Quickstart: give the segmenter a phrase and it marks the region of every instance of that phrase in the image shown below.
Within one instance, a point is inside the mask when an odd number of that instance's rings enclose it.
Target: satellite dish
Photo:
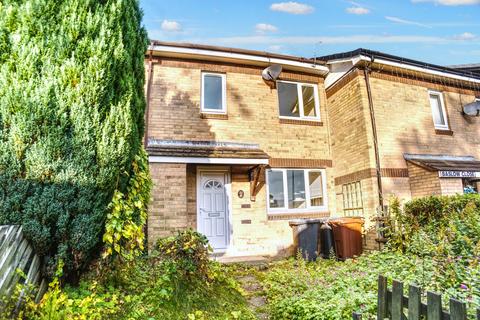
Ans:
[[[272,65],[266,68],[262,71],[262,78],[267,81],[276,81],[278,78],[282,70],[282,66],[280,65],[274,64],[276,65]]]
[[[480,100],[476,100],[476,101],[465,105],[464,107],[463,105],[463,112],[465,115],[472,116],[479,116],[480,114]]]

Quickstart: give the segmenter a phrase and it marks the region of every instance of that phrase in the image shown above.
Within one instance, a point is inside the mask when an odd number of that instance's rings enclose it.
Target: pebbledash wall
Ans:
[[[284,70],[281,75],[281,80],[315,83],[318,87],[321,122],[279,119],[277,90],[269,87],[263,80],[261,74],[263,67],[221,62],[214,62],[164,57],[153,57],[149,98],[148,131],[147,139],[256,143],[270,156],[270,167],[291,168],[315,168],[326,169],[328,210],[303,214],[268,214],[265,184],[261,187],[254,202],[250,200],[250,183],[247,171],[240,166],[224,165],[231,171],[232,219],[232,235],[230,253],[234,255],[249,255],[258,254],[274,256],[283,256],[292,253],[292,230],[289,225],[289,220],[299,217],[325,217],[336,211],[335,206],[334,178],[329,137],[324,78],[317,74]],[[171,235],[177,230],[196,227],[197,212],[196,197],[196,172],[199,165],[176,163],[150,163],[151,173],[154,184],[148,220],[148,239],[151,244],[160,237]],[[227,115],[212,115],[202,114],[200,108],[201,73],[206,71],[226,74]],[[242,199],[237,195],[240,189],[246,194]],[[264,183],[265,175],[261,175],[260,184]]]
[[[480,160],[480,119],[463,115],[462,106],[473,101],[480,96],[480,86],[437,76],[433,77],[419,72],[414,73],[398,68],[392,71],[385,70],[385,66],[376,65],[368,68],[374,116],[378,139],[378,148],[381,171],[384,202],[386,206],[392,195],[404,202],[416,197],[432,195],[450,195],[463,192],[462,178],[439,178],[438,171],[432,171],[404,160],[405,154],[470,156]],[[342,195],[342,185],[356,181],[361,181],[365,208],[367,212],[375,212],[379,204],[378,187],[376,176],[372,126],[365,75],[365,65],[352,68],[327,89],[328,105],[331,127],[332,153],[336,173],[335,184],[337,195]],[[434,126],[429,98],[429,90],[441,92],[446,110],[449,130],[437,131]],[[337,201],[337,210],[345,212],[341,201]]]

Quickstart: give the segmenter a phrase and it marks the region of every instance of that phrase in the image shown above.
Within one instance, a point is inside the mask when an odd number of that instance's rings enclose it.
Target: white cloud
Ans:
[[[475,5],[480,4],[480,0],[410,0],[414,3],[427,2],[431,2],[440,5],[450,6],[469,5]]]
[[[275,26],[270,24],[262,23],[258,23],[260,24],[256,24],[255,29],[257,33],[261,33],[274,32],[278,31],[278,28]]]
[[[300,14],[308,14],[312,13],[315,9],[312,6],[305,4],[291,1],[289,2],[273,3],[270,7],[271,10],[274,11],[286,12],[287,13],[299,15]]]
[[[163,20],[161,24],[161,28],[163,31],[170,32],[178,32],[182,30],[182,28],[181,24],[176,21],[168,20]]]
[[[454,39],[458,40],[462,40],[464,41],[469,40],[473,40],[477,38],[478,37],[474,34],[469,32],[464,32],[464,33],[454,36]]]
[[[350,8],[346,8],[346,12],[351,14],[360,15],[364,15],[370,13],[370,10],[366,8],[362,7],[348,7]]]
[[[418,22],[404,19],[396,17],[390,16],[385,16],[385,19],[389,20],[389,21],[401,24],[412,25],[429,28],[431,28],[431,26]]]

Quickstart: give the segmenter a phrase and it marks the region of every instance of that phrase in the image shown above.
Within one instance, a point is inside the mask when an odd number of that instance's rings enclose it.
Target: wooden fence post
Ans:
[[[431,292],[427,292],[427,319],[430,320],[441,320],[442,318],[442,310],[441,295]]]
[[[383,320],[388,317],[387,316],[387,307],[388,303],[387,301],[388,297],[387,282],[387,278],[383,277],[384,276],[379,276],[378,281],[378,293],[377,306],[378,304],[377,311],[377,320]]]
[[[392,293],[391,315],[391,320],[402,320],[403,318],[403,283],[398,281],[393,280]]]
[[[452,298],[450,300],[450,320],[466,320],[467,318],[466,304],[465,303]]]
[[[421,295],[420,288],[414,285],[410,285],[409,289],[408,304],[408,319],[411,320],[420,320],[421,310]]]

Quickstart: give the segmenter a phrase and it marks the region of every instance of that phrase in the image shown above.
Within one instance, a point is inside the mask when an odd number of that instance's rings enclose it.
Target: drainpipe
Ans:
[[[153,50],[149,50],[148,67],[146,91],[146,99],[145,120],[145,124],[144,143],[144,147],[147,148],[148,140],[149,115],[150,98],[151,90],[151,86],[153,71]],[[153,42],[151,42],[150,46],[153,46]]]
[[[375,158],[376,172],[378,190],[379,204],[380,209],[383,211],[384,207],[384,203],[382,187],[381,169],[380,162],[378,143],[377,133],[376,126],[374,108],[373,101],[370,84],[369,75],[371,70],[368,64],[364,69],[364,75],[366,84],[368,99],[369,106],[370,116],[372,127],[373,138]]]
[[[144,120],[145,120],[144,141],[144,148],[146,149],[148,145],[148,136],[149,116],[150,96],[151,90],[151,86],[153,71],[153,50],[149,51],[147,78],[146,79],[146,104]],[[147,219],[143,229],[145,235],[144,242],[144,248],[147,248],[148,253],[148,230],[149,220],[147,214]],[[153,46],[153,40],[150,45]]]

